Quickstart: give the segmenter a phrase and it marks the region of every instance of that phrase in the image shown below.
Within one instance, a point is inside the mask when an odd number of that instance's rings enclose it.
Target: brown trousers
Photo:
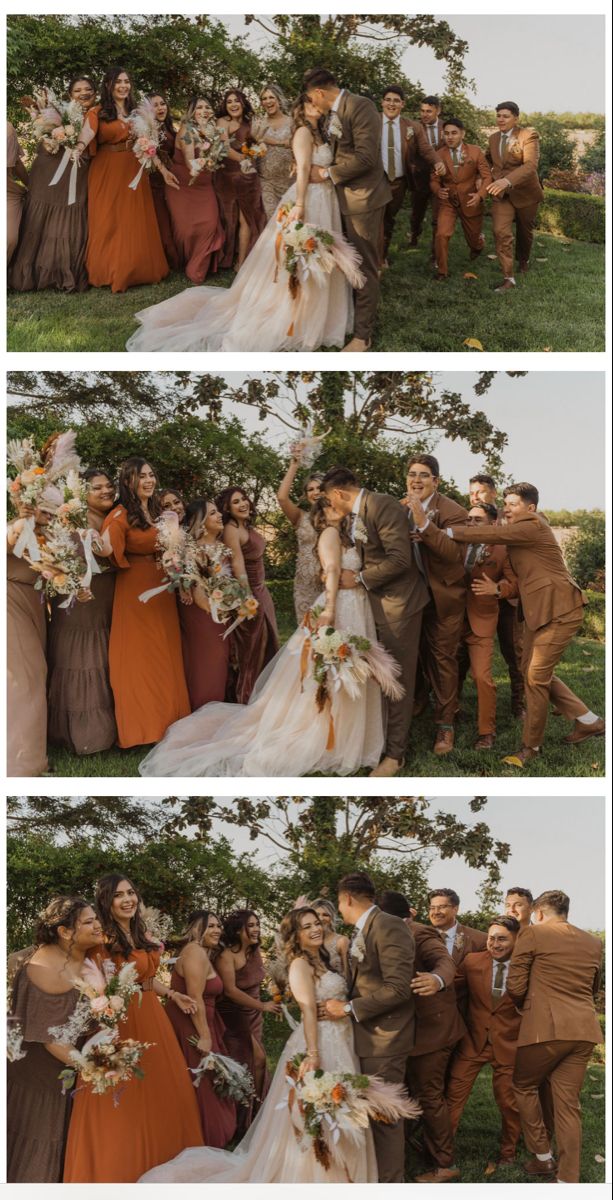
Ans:
[[[497,631],[499,646],[508,669],[511,687],[512,704],[514,709],[522,705],[524,696],[524,686],[521,666],[524,624],[518,618],[519,608],[502,599],[499,603],[499,611]]]
[[[480,1054],[474,1057],[458,1052],[452,1062],[447,1089],[447,1101],[453,1134],[455,1134],[464,1109],[478,1075],[485,1064],[491,1064],[493,1075],[492,1081],[494,1097],[502,1118],[502,1128],[500,1150],[500,1158],[513,1158],[521,1131],[521,1125],[512,1082],[513,1066],[500,1064],[495,1059],[492,1045],[487,1043]]]
[[[493,636],[486,637],[475,634],[467,623],[464,630],[463,639],[458,652],[459,671],[461,680],[465,678],[469,667],[476,686],[478,706],[478,731],[480,735],[496,733],[496,687],[492,674],[492,667],[494,643]]]
[[[372,339],[378,308],[380,289],[380,279],[379,275],[380,263],[382,228],[385,205],[378,209],[359,214],[343,216],[346,236],[361,257],[361,269],[366,278],[364,286],[354,292],[355,309],[354,336],[367,342]]]
[[[439,618],[432,600],[424,610],[420,648],[420,664],[424,675],[435,697],[435,724],[453,726],[458,706],[459,683],[458,650],[461,640],[464,621],[464,610]]]
[[[455,206],[447,201],[439,201],[437,221],[434,242],[434,249],[438,273],[448,276],[448,262],[449,242],[455,230],[456,220],[459,218],[468,247],[472,251],[480,251],[483,247],[483,237],[482,233],[483,215],[482,205],[480,211],[470,216],[464,213],[460,207]]]
[[[534,632],[525,627],[524,636],[522,666],[525,690],[526,714],[523,730],[523,745],[535,748],[541,746],[544,737],[548,714],[549,702],[553,701],[564,717],[572,720],[588,711],[586,706],[554,673],[554,668],[583,623],[583,606],[580,605]]]
[[[430,189],[430,174],[429,169],[427,174],[415,171],[413,175],[413,183],[411,217],[411,234],[415,239],[420,236],[428,207],[431,206],[432,222],[432,250],[434,254],[434,245],[439,207],[439,202]]]
[[[558,1158],[558,1177],[565,1183],[579,1182],[582,1139],[580,1093],[593,1048],[593,1043],[582,1041],[551,1041],[518,1047],[513,1077],[513,1084],[525,1142],[529,1151],[534,1154],[544,1154],[551,1150],[551,1140],[546,1128],[538,1089],[546,1079],[550,1082],[553,1105],[553,1115]]]
[[[509,198],[504,198],[493,202],[491,212],[495,246],[503,276],[507,278],[514,276],[513,227],[516,226],[516,235],[515,256],[518,262],[528,262],[532,246],[534,230],[539,206],[539,202],[517,210]]]
[[[408,186],[408,181],[405,174],[392,181],[388,180],[392,193],[392,200],[385,206],[383,222],[383,238],[382,261],[386,259],[394,231],[395,221],[404,201]]]
[[[409,1091],[413,1097],[419,1100],[423,1111],[424,1135],[425,1146],[433,1162],[439,1167],[448,1167],[454,1165],[454,1144],[452,1123],[445,1092],[447,1069],[453,1047],[448,1047],[429,1053],[407,1058],[407,1079]]]
[[[405,758],[414,705],[416,673],[417,669],[422,621],[422,610],[398,623],[393,621],[388,624],[376,620],[378,637],[382,644],[393,656],[401,667],[400,681],[405,689],[405,696],[399,701],[385,700],[386,731],[385,754],[399,761]]]
[[[372,1122],[372,1127],[378,1171],[378,1182],[383,1183],[403,1183],[405,1151],[404,1126],[403,1119],[389,1125],[379,1121]],[[360,1058],[360,1067],[365,1074],[378,1076],[387,1082],[405,1084],[405,1060],[403,1056],[397,1056],[393,1058]]]

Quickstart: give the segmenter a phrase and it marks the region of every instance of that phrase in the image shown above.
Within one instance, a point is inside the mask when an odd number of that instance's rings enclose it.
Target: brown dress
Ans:
[[[230,638],[222,638],[226,627],[213,621],[212,617],[194,603],[188,606],[179,602],[178,606],[185,674],[192,712],[211,701],[221,701],[225,699],[229,672]]]
[[[165,591],[143,604],[139,599],[140,594],[161,584],[163,578],[155,557],[157,531],[153,526],[145,531],[129,525],[125,508],[119,504],[105,520],[102,530],[108,530],[113,550],[113,560],[119,569],[116,578],[109,648],[110,681],[114,697],[119,746],[125,748],[160,741],[168,726],[191,712],[183,668],[179,622],[174,594]]]
[[[93,599],[83,603],[76,602],[69,610],[60,608],[61,597],[52,601],[48,640],[49,683],[48,688],[48,733],[50,742],[64,746],[77,755],[87,755],[106,750],[114,745],[117,737],[113,698],[109,676],[109,642],[115,583],[115,570],[107,568],[102,574],[93,576],[91,587]]]
[[[163,177],[158,170],[153,170],[149,176],[152,196],[159,230],[165,255],[171,271],[178,271],[180,266],[179,255],[173,236],[171,220],[166,201],[166,185]],[[174,152],[176,135],[174,130],[170,131],[164,127],[160,130],[161,144],[159,150],[159,155],[165,166],[172,170],[172,159]]]
[[[7,607],[7,766],[8,776],[41,776],[48,768],[46,749],[47,731],[47,673],[46,650],[47,629],[46,612],[43,593],[33,587],[39,577],[25,561],[9,553],[7,559],[8,592]]]
[[[129,127],[124,120],[99,121],[100,105],[87,113],[85,124],[90,126],[96,135],[88,147],[93,159],[90,166],[88,183],[89,229],[86,263],[90,283],[95,287],[110,286],[113,292],[122,292],[135,285],[157,283],[167,275],[169,270],[163,249],[153,202],[148,174],[144,171],[136,190],[128,186],[138,173],[139,164],[128,146]]]
[[[236,701],[241,704],[247,704],[258,676],[280,648],[273,599],[265,585],[264,563],[265,539],[254,529],[250,527],[248,540],[242,547],[246,571],[250,587],[259,604],[258,612],[255,618],[243,622],[231,636],[233,643],[232,650],[236,665]]]
[[[236,1103],[228,1098],[217,1095],[208,1072],[202,1078],[196,1092],[200,1115],[204,1145],[223,1149],[235,1135],[237,1124]],[[207,979],[203,994],[208,1027],[211,1035],[212,1052],[229,1056],[225,1040],[225,1027],[216,1005],[223,992],[223,984],[218,975]],[[170,999],[166,1010],[189,1068],[197,1068],[203,1054],[188,1040],[197,1035],[191,1018]],[[170,984],[172,990],[188,995],[185,980],[173,969]]]
[[[238,239],[239,215],[241,212],[250,229],[250,238],[247,253],[250,253],[266,223],[266,215],[263,207],[260,182],[257,172],[245,175],[241,170],[241,164],[227,157],[224,161],[223,165],[215,174],[215,188],[218,198],[225,230],[225,246],[221,268],[232,268],[238,252]],[[242,144],[251,133],[250,122],[243,121],[230,139],[230,147],[239,152]]]
[[[180,191],[166,186],[166,200],[171,218],[173,233],[183,268],[188,279],[195,284],[202,284],[210,272],[216,273],[224,245],[225,235],[211,173],[204,169],[190,185],[192,176],[181,147],[176,144],[171,168],[181,185]]]
[[[26,189],[13,178],[13,169],[24,155],[19,143],[16,132],[11,123],[7,121],[7,265],[10,263],[17,245],[24,202],[27,194]]]
[[[243,1008],[224,995],[219,1001],[218,1009],[225,1026],[225,1040],[229,1056],[247,1067],[255,1080],[254,1058],[252,1041],[257,1042],[264,1050],[263,1035],[263,1012],[253,1009]],[[265,977],[265,969],[260,949],[256,948],[248,957],[244,966],[236,970],[235,977],[236,987],[254,999],[260,1000],[261,985]],[[248,1128],[255,1116],[259,1106],[268,1093],[271,1081],[269,1073],[266,1068],[261,1093],[249,1108],[243,1107],[238,1115],[241,1135]]]
[[[9,1183],[62,1183],[65,1146],[72,1103],[70,1095],[64,1095],[58,1078],[64,1064],[45,1049],[45,1044],[51,1041],[48,1032],[50,1027],[64,1024],[72,1014],[78,998],[76,989],[57,995],[45,993],[29,979],[27,964],[18,971],[13,987],[12,1015],[18,1020],[23,1034],[25,1057],[7,1066],[7,1179]]]
[[[88,233],[87,206],[89,158],[84,155],[78,168],[76,202],[69,206],[67,202],[71,170],[70,166],[65,170],[60,182],[51,188],[50,183],[62,159],[63,153],[50,154],[41,142],[29,173],[29,185],[22,218],[18,248],[12,263],[9,281],[12,288],[19,291],[34,291],[55,288],[68,292],[81,292],[89,288],[85,260]]]

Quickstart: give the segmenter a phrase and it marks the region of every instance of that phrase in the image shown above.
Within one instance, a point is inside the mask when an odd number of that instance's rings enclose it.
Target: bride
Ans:
[[[298,297],[293,299],[288,288],[289,277],[285,269],[276,270],[276,243],[279,231],[275,212],[229,289],[202,286],[189,289],[135,315],[141,326],[127,341],[128,351],[220,351],[315,350],[322,346],[342,346],[353,325],[353,298],[350,282],[337,267],[322,279],[303,275]],[[287,221],[297,219],[342,236],[341,216],[334,185],[330,180],[309,184],[311,166],[330,166],[333,152],[323,138],[321,113],[302,95],[293,108],[293,153],[296,164],[296,180],[279,203],[292,205]],[[356,267],[360,260],[351,247],[344,241],[345,257],[353,256],[355,282],[364,281]]]
[[[284,957],[289,967],[289,985],[301,1011],[301,1020],[283,1048],[267,1098],[243,1140],[233,1152],[205,1147],[188,1148],[170,1162],[154,1168],[141,1177],[139,1183],[230,1183],[251,1182],[280,1183],[377,1183],[378,1175],[371,1128],[367,1127],[357,1136],[343,1131],[334,1146],[332,1161],[328,1170],[319,1164],[306,1138],[303,1148],[297,1142],[287,1103],[286,1063],[299,1052],[308,1054],[302,1070],[359,1073],[360,1065],[354,1050],[351,1020],[317,1020],[317,1006],[330,999],[347,1000],[347,989],[342,976],[331,969],[329,956],[323,945],[323,928],[315,910],[306,906],[293,910],[282,922],[280,932]]]
[[[384,743],[382,695],[378,684],[369,678],[355,699],[342,688],[332,693],[332,725],[328,711],[319,712],[315,698],[318,685],[310,676],[301,681],[301,653],[304,643],[304,632],[300,626],[259,676],[248,706],[212,702],[170,726],[161,742],[139,764],[140,775],[156,777],[171,776],[298,776],[313,772],[344,775],[379,763]],[[348,518],[337,515],[323,495],[313,504],[311,520],[318,536],[317,549],[326,589],[315,603],[324,607],[317,624],[361,635],[376,643],[376,628],[365,588],[339,589],[341,570],[360,570],[360,554],[348,536]]]

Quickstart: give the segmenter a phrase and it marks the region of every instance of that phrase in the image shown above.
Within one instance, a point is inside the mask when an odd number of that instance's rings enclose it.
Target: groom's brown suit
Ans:
[[[413,1045],[415,1034],[415,1010],[411,984],[414,969],[415,945],[413,934],[404,921],[375,908],[369,915],[362,932],[364,947],[362,961],[350,957],[351,978],[349,992],[354,1018],[353,1024],[356,1052],[359,1056],[362,1070],[367,1074],[377,1075],[389,1082],[404,1084],[406,1058]],[[374,1122],[373,1131],[378,1168],[379,1182],[404,1183],[404,1128],[402,1120],[392,1125]]]
[[[366,543],[356,539],[356,545],[362,553],[362,568],[360,576],[368,592],[379,639],[400,665],[405,695],[401,701],[388,701],[385,754],[399,761],[404,758],[412,716],[416,672],[423,610],[429,600],[428,590],[416,564],[410,539],[405,511],[398,501],[387,495],[364,490],[358,515],[364,525],[368,539]]]
[[[328,171],[335,186],[348,240],[354,245],[362,260],[362,270],[366,277],[365,285],[355,293],[355,313],[354,336],[367,342],[371,340],[375,322],[380,290],[379,274],[382,227],[385,208],[393,196],[384,171],[381,156],[381,118],[373,102],[367,98],[343,91],[335,114],[343,128],[340,136],[330,138],[335,161]]]

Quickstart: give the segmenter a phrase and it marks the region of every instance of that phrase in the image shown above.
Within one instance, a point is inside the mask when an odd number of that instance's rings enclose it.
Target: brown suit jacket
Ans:
[[[490,954],[481,952],[467,954],[459,967],[456,978],[456,988],[459,1000],[467,998],[466,1019],[467,1031],[458,1049],[460,1053],[473,1057],[480,1055],[488,1042],[492,1045],[495,1060],[502,1065],[514,1065],[521,1016],[507,990],[496,1008],[492,1007],[493,960]]]
[[[399,119],[400,123],[403,155],[403,163],[406,175],[410,177],[413,162],[416,156],[423,160],[430,168],[440,161],[440,153],[432,148],[420,122],[401,116]],[[387,118],[382,113],[383,129]]]
[[[487,942],[487,935],[481,931],[464,925],[458,922],[456,936],[452,954],[453,959],[457,967],[469,953],[480,952],[485,950]]]
[[[421,148],[422,142],[415,137],[411,140],[410,151],[410,161],[414,175],[418,176],[422,182],[428,182],[431,164]],[[437,148],[435,152],[440,158],[440,149],[444,146],[443,121],[439,118],[437,122]],[[413,121],[413,126],[420,129],[428,149],[434,149],[430,142],[425,124],[420,121]]]
[[[465,1032],[465,1026],[458,1009],[454,982],[457,967],[437,932],[430,927],[412,921],[411,927],[415,940],[415,972],[429,972],[438,975],[446,986],[435,994],[428,996],[415,995],[416,1030],[414,1046],[409,1056],[415,1057],[455,1045]]]
[[[408,534],[406,512],[398,501],[387,495],[364,490],[358,515],[365,527],[368,539],[366,543],[355,541],[362,555],[362,579],[368,590],[376,622],[389,624],[398,632],[405,620],[423,609],[429,601],[428,591],[414,560],[410,538]]]
[[[518,1040],[519,1046],[557,1040],[582,1041],[600,1043],[603,1039],[594,1004],[594,997],[598,989],[603,946],[597,937],[566,922],[550,921],[523,929],[517,937],[507,980],[507,990],[523,1011]]]
[[[432,597],[438,618],[442,618],[464,609],[466,597],[466,574],[464,568],[464,555],[443,530],[450,526],[462,525],[467,516],[466,510],[448,497],[436,492],[431,499],[427,511],[429,522],[422,534],[422,553]]]
[[[521,605],[520,619],[525,619],[528,629],[534,631],[588,601],[568,572],[561,550],[547,521],[537,513],[529,513],[508,525],[487,527],[454,526],[453,538],[459,543],[480,542],[507,546],[510,564],[517,578]]]
[[[518,209],[540,202],[545,198],[538,175],[539,149],[539,134],[535,129],[528,127],[516,127],[506,148],[504,160],[500,156],[501,133],[497,131],[490,135],[486,155],[492,169],[493,180],[504,178],[510,180],[511,186],[504,195]]]
[[[339,138],[332,137],[331,144],[335,159],[330,169],[330,176],[336,187],[341,212],[349,216],[361,214],[381,208],[391,200],[392,194],[383,166],[381,155],[381,133],[380,114],[371,100],[345,91],[341,97],[336,114],[342,126],[342,133]]]
[[[458,149],[461,155],[460,165],[454,170],[451,152],[447,145],[439,153],[439,157],[446,169],[444,177],[432,171],[430,179],[430,187],[439,200],[441,189],[449,189],[449,198],[443,203],[449,203],[458,208],[467,216],[481,215],[483,208],[483,201],[487,195],[486,188],[492,179],[491,170],[483,153],[478,146],[464,143]],[[479,203],[468,206],[469,194],[479,192],[481,199]]]
[[[486,577],[499,583],[500,599],[512,599],[518,595],[517,579],[511,567],[507,551],[504,546],[493,545],[483,562],[471,568],[468,574],[468,584],[466,596],[466,614],[468,622],[473,633],[482,637],[494,636],[496,632],[499,612],[499,599],[494,596],[473,594],[470,586],[473,581]]]
[[[351,956],[350,961],[353,971],[349,992],[355,1017],[353,1025],[356,1051],[360,1058],[380,1057],[387,1058],[408,1054],[414,1042],[415,1026],[415,1007],[410,985],[414,973],[415,941],[410,928],[398,917],[383,913],[378,907],[369,916],[362,933],[365,945],[364,958],[358,962]]]

